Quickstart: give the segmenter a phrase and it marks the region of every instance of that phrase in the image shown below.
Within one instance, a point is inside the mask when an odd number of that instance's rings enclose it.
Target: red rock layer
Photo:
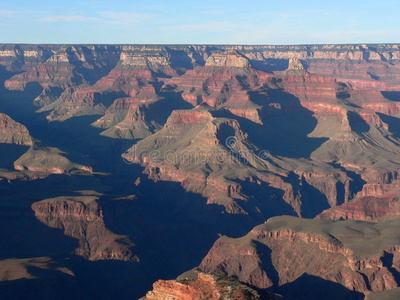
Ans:
[[[345,219],[359,220],[371,222],[394,219],[400,217],[400,203],[399,199],[400,195],[400,187],[396,184],[388,184],[384,185],[380,184],[365,184],[362,191],[358,193],[356,197],[351,201],[338,206],[336,206],[324,211],[315,218],[336,220]]]
[[[154,88],[151,83],[157,80],[154,74],[155,71],[164,72],[175,75],[175,71],[169,66],[169,61],[162,56],[157,57],[138,54],[132,54],[121,52],[120,62],[105,76],[100,79],[92,86],[81,86],[72,90],[67,90],[61,97],[58,105],[52,109],[52,113],[48,116],[48,120],[69,118],[75,115],[96,114],[103,114],[106,112],[106,118],[108,121],[101,120],[93,126],[107,128],[117,124],[113,120],[121,121],[126,113],[131,103],[135,103],[139,99],[155,99],[156,97]],[[115,105],[111,105],[114,101],[118,101]],[[111,108],[108,112],[106,108]],[[127,98],[133,98],[128,101]],[[118,99],[125,98],[122,100]]]
[[[346,243],[356,243],[362,236],[352,237],[346,236],[350,231],[341,235],[340,231],[330,230],[324,231],[325,226],[336,226],[335,223],[325,223],[315,220],[302,221],[298,219],[297,225],[285,225],[287,220],[292,217],[283,216],[270,219],[266,224],[255,227],[247,236],[237,239],[222,237],[217,241],[199,266],[202,271],[237,277],[239,280],[260,288],[267,288],[273,286],[281,286],[294,281],[305,273],[341,284],[351,291],[356,291],[367,294],[371,291],[381,291],[396,288],[398,285],[393,274],[385,263],[385,256],[389,253],[394,255],[393,267],[398,268],[399,246],[389,246],[382,252],[371,247],[369,254],[360,255],[358,251],[347,247]],[[308,230],[301,228],[303,222],[315,223],[316,229],[311,226]],[[361,224],[349,223],[346,230],[351,230],[352,226],[356,229]],[[283,229],[274,229],[272,223]],[[366,239],[372,238],[366,235]],[[360,251],[369,252],[365,249]]]
[[[43,88],[48,87],[59,87],[64,89],[90,80],[90,77],[93,76],[93,71],[101,72],[101,68],[107,68],[108,65],[115,63],[118,58],[118,52],[113,47],[109,46],[100,47],[96,46],[63,46],[44,62],[40,64],[33,66],[23,73],[16,75],[5,81],[4,85],[7,89],[14,90],[24,90],[27,84],[33,82],[39,83]]]
[[[242,284],[235,280],[229,278],[225,278],[200,272],[197,279],[185,280],[159,280],[153,284],[153,290],[147,293],[141,300],[190,300],[211,299],[215,300],[224,299],[250,300],[263,299],[275,299],[271,296],[266,296],[262,297],[258,292],[248,286]]]
[[[64,234],[78,240],[80,246],[74,251],[79,255],[91,260],[105,260],[109,259],[122,260],[134,260],[130,247],[133,245],[127,237],[114,234],[107,229],[104,222],[101,208],[93,197],[89,196],[87,198],[92,198],[89,203],[84,204],[85,197],[61,197],[45,200],[32,204],[32,208],[35,213],[36,218],[47,226],[64,230]]]
[[[253,69],[248,59],[236,51],[231,51],[226,53],[212,54],[207,60],[204,67],[197,67],[193,70],[187,71],[184,75],[170,79],[165,81],[166,86],[176,86],[179,90],[183,91],[182,96],[184,100],[190,103],[194,106],[204,102],[213,107],[219,106],[225,103],[229,106],[235,106],[241,102],[241,110],[249,106],[254,108],[255,104],[251,102],[245,90],[252,89],[259,87],[270,79],[273,75]],[[238,112],[242,116],[247,116],[247,114]],[[258,120],[258,117],[251,117]],[[254,115],[254,112],[249,113]]]
[[[129,97],[119,98],[114,101],[112,105],[109,106],[103,117],[98,120],[91,125],[102,128],[109,128],[117,124],[127,118],[129,119],[128,114],[136,110],[140,106],[146,103],[157,100],[157,96],[154,88],[151,84],[143,87],[138,90],[130,90],[128,94],[132,96]]]
[[[6,71],[15,72],[25,71],[42,63],[46,61],[54,52],[58,47],[54,45],[38,46],[40,45],[20,45],[4,44],[0,46],[0,65],[5,67]]]
[[[15,144],[20,145],[29,146],[33,145],[33,140],[29,133],[28,129],[23,125],[17,122],[12,119],[7,115],[3,113],[0,113],[0,143]]]
[[[282,80],[282,84],[286,92],[296,96],[302,101],[306,100],[313,101],[336,101],[336,95],[339,87],[334,78],[313,75],[309,73],[303,69],[297,70],[288,69],[284,74]]]

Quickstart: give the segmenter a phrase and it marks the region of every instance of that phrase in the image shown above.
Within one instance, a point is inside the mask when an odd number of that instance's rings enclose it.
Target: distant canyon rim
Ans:
[[[298,45],[286,46],[206,45],[52,45],[0,44],[0,215],[0,298],[24,299],[25,295],[45,299],[287,299],[395,299],[400,293],[400,44]]]

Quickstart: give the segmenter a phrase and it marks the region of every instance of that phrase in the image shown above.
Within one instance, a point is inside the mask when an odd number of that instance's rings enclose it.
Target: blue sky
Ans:
[[[281,0],[271,1],[267,0],[259,1],[215,1],[204,0],[200,1],[156,0],[151,1],[97,0],[67,0],[63,1],[33,0],[6,1],[0,0],[0,43],[49,43],[148,44],[284,44],[367,43],[400,43],[399,5],[397,1],[384,0],[380,1],[301,1]]]

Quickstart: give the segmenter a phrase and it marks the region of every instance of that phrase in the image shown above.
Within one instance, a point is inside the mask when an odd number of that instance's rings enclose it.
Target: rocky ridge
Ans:
[[[3,113],[0,113],[0,144],[13,144],[25,146],[29,146],[33,145],[33,139],[30,135],[28,129],[23,125],[17,122],[12,119],[7,115]]]
[[[304,292],[304,298],[309,295],[307,287],[323,286],[325,290],[317,290],[320,298],[332,298],[336,292],[342,297],[362,298],[369,293],[391,289],[398,285],[398,245],[395,232],[391,232],[399,215],[398,203],[399,145],[399,45],[347,45],[291,46],[113,45],[0,45],[0,80],[5,81],[0,109],[27,126],[2,118],[5,136],[1,151],[12,155],[7,163],[2,162],[0,173],[5,217],[12,219],[14,211],[30,214],[17,207],[32,203],[42,228],[52,229],[80,243],[73,252],[83,261],[106,261],[104,265],[134,261],[130,239],[137,241],[142,265],[127,275],[144,283],[142,294],[156,278],[174,278],[185,264],[185,258],[192,262],[201,258],[219,233],[235,236],[272,216],[285,214],[326,219],[298,224],[283,218],[282,227],[272,219],[267,227],[240,240],[221,238],[202,266],[212,272],[232,274],[242,280],[271,290]],[[108,187],[109,196],[101,200],[111,210],[118,205],[119,214],[101,215],[99,203],[56,197],[72,193],[59,191],[40,197],[52,183],[63,188],[71,178],[79,178],[72,186],[96,179]],[[160,297],[191,288],[190,282],[168,282],[156,286]],[[35,184],[41,187],[39,192],[24,194],[25,188]],[[131,201],[126,196],[143,193],[145,200]],[[325,220],[353,219],[377,223],[366,225],[360,222]],[[153,257],[159,257],[164,268],[154,268]],[[45,142],[29,142],[29,132]],[[208,221],[213,230],[204,229],[200,217]],[[189,228],[195,231],[199,241],[193,242]],[[30,114],[31,104],[39,108],[38,114]],[[157,186],[162,187],[159,195],[150,193]],[[343,233],[353,238],[354,244],[347,241]],[[38,202],[42,199],[52,199],[51,204]],[[146,265],[158,270],[146,273]],[[313,224],[324,228],[324,232],[316,230]],[[168,249],[172,245],[180,245],[180,249]],[[372,253],[364,253],[359,249],[370,249]],[[378,250],[369,245],[384,245]],[[183,236],[169,234],[178,230]],[[10,201],[15,193],[17,201]],[[14,104],[18,111],[10,109]]]
[[[64,230],[65,235],[79,240],[79,246],[75,251],[76,254],[90,260],[115,260],[132,261],[139,259],[132,254],[131,247],[134,246],[127,236],[118,236],[106,228],[103,217],[102,210],[96,201],[99,198],[95,196],[83,196],[65,197],[61,196],[53,199],[47,199],[33,203],[32,209],[35,213],[35,217],[41,222],[50,227]]]
[[[275,291],[300,278],[305,273],[312,276],[316,276],[345,286],[348,290],[368,294],[372,291],[378,291],[389,290],[398,286],[396,274],[398,267],[398,238],[395,232],[398,220],[374,226],[369,223],[344,221],[340,222],[300,219],[287,216],[270,218],[265,224],[255,227],[247,236],[237,239],[222,237],[218,240],[199,266],[200,270],[207,272],[238,277],[242,281],[263,289],[274,287]],[[366,243],[373,246],[366,247]]]
[[[250,287],[231,278],[218,276],[200,272],[196,274],[197,279],[183,279],[164,281],[166,280],[160,280],[153,284],[153,290],[147,293],[141,300],[159,300],[166,299],[186,300],[196,299],[200,300],[205,298],[210,299],[236,299],[240,300],[271,299],[276,299],[270,294],[263,294]]]

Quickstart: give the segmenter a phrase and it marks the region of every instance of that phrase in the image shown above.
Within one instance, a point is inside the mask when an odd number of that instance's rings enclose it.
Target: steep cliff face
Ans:
[[[167,48],[163,46],[155,47],[154,48],[145,46],[138,48],[134,46],[123,46],[121,50],[121,55],[120,59],[125,67],[129,66],[135,68],[144,70],[148,70],[155,74],[167,76],[173,76],[177,75],[176,70],[172,68],[172,62],[173,58]]]
[[[268,152],[257,147],[242,128],[238,120],[227,118],[230,111],[212,108],[206,105],[201,105],[191,110],[174,110],[163,128],[154,134],[140,141],[123,155],[126,160],[142,164],[151,178],[155,180],[165,180],[179,182],[188,191],[199,193],[208,198],[208,204],[215,203],[224,205],[228,212],[236,214],[248,213],[260,216],[260,214],[269,215],[286,201],[292,208],[285,210],[286,214],[314,214],[308,210],[313,206],[310,202],[304,201],[303,197],[317,197],[323,203],[315,204],[317,208],[335,205],[341,201],[339,193],[347,200],[350,196],[349,182],[352,180],[343,172],[339,172],[328,165],[319,165],[304,161],[299,164],[294,161],[275,157]],[[259,190],[261,194],[253,195],[254,189]],[[277,194],[281,194],[283,202],[277,199]],[[300,185],[295,182],[299,180],[303,181]],[[338,185],[343,187],[338,193]]]
[[[104,75],[104,71],[112,65],[116,63],[119,55],[118,50],[111,46],[62,46],[44,62],[30,68],[25,72],[14,76],[5,82],[5,87],[12,90],[23,90],[28,83],[33,82],[37,82],[43,87],[55,87],[66,88],[78,85],[85,82],[92,82],[97,77]]]
[[[7,115],[3,113],[0,113],[0,143],[13,144],[27,146],[33,145],[33,140],[29,133],[28,129],[23,125],[15,121]]]
[[[150,135],[156,130],[161,128],[163,124],[159,124],[163,121],[163,111],[172,109],[164,100],[157,96],[153,86],[149,85],[140,89],[140,90],[136,96],[117,99],[107,110],[104,116],[92,124],[93,126],[107,129],[101,133],[102,135],[114,138],[133,139],[141,139]]]
[[[379,45],[321,45],[299,46],[235,46],[233,47],[242,52],[253,61],[263,67],[268,68],[276,69],[276,62],[280,62],[295,57],[304,62],[307,62],[307,70],[311,73],[336,78],[341,81],[351,84],[354,89],[381,89],[394,90],[399,83],[399,79],[397,70],[399,66],[398,62],[400,54],[398,45],[389,45],[381,44]],[[265,65],[264,61],[268,62],[272,65]]]
[[[225,64],[226,58],[221,59],[220,53],[226,51],[233,53],[237,50],[258,66],[274,70],[276,61],[283,62],[295,57],[307,63],[309,72],[321,75],[352,80],[354,86],[378,88],[386,87],[392,90],[399,82],[398,74],[400,51],[397,44],[381,44],[379,45],[326,45],[292,46],[204,46],[200,45],[176,46],[114,46],[122,60],[129,58],[137,64],[147,65],[155,71],[171,75],[176,74],[167,64],[172,64],[176,70],[184,70],[197,65],[204,65],[206,61],[212,54],[217,55],[212,61]],[[10,70],[26,70],[47,60],[60,50],[64,51],[65,46],[49,45],[42,46],[30,45],[1,45],[1,64],[5,65]],[[85,55],[93,48],[100,52],[105,48],[110,51],[110,46],[88,46],[83,50],[70,48],[69,52],[81,59],[83,51]],[[236,59],[237,55],[228,60],[228,64],[238,63],[243,67],[247,66],[248,62],[239,63],[240,59]],[[387,81],[387,86],[382,83]],[[148,60],[146,56],[152,57]]]
[[[236,51],[228,51],[223,53],[215,53],[208,57],[205,63],[204,67],[197,67],[193,70],[190,70],[181,76],[166,80],[164,88],[175,87],[177,91],[182,92],[182,98],[194,106],[204,102],[213,107],[223,106],[229,108],[232,114],[247,118],[255,122],[261,123],[258,110],[260,106],[250,100],[247,90],[256,88],[261,86],[270,79],[272,75],[261,71],[255,70],[251,65],[249,59]]]
[[[300,99],[301,101],[336,102],[336,94],[341,87],[339,86],[334,78],[314,75],[305,70],[300,61],[296,58],[291,58],[289,61],[289,66],[287,70],[282,73],[282,83],[284,90]]]
[[[127,236],[120,236],[113,233],[107,229],[103,218],[102,209],[96,201],[99,197],[91,196],[61,197],[48,199],[32,204],[32,208],[35,213],[36,218],[41,222],[50,227],[64,230],[65,235],[79,240],[79,246],[75,251],[76,254],[90,260],[125,260],[123,261],[137,260],[138,258],[133,255],[131,251],[132,244]]]
[[[4,44],[0,46],[0,65],[4,66],[7,71],[12,72],[16,72],[25,71],[42,63],[52,56],[54,52],[57,48],[57,46],[49,45],[44,46],[36,45],[18,45]]]
[[[284,218],[269,223],[240,240],[221,238],[201,265],[205,270],[233,275],[251,284],[284,291],[292,290],[306,298],[311,287],[323,286],[320,299],[329,294],[356,298],[370,293],[398,286],[398,246],[395,220],[399,215],[400,134],[399,120],[400,49],[398,45],[330,45],[288,46],[116,45],[112,46],[78,45],[0,45],[0,79],[10,91],[3,90],[1,108],[16,120],[27,120],[28,128],[0,114],[1,151],[0,190],[7,208],[1,210],[4,217],[21,210],[8,207],[50,198],[33,206],[42,229],[58,228],[80,246],[73,245],[80,260],[119,260],[118,271],[126,265],[121,262],[135,260],[127,233],[143,248],[138,253],[145,262],[143,269],[126,272],[127,281],[134,272],[135,288],[143,283],[141,297],[156,278],[173,278],[189,265],[183,258],[199,259],[220,232],[227,233],[228,227],[243,230],[276,215],[296,215],[306,218],[353,219],[377,223],[370,224],[322,220],[291,222]],[[204,286],[213,298],[217,295],[210,282],[200,279],[182,282],[159,281],[150,297],[197,297]],[[88,185],[87,178],[100,180],[110,194],[101,199],[112,212],[116,205],[122,210],[117,214],[108,214],[97,203],[69,197],[53,198],[62,195],[71,195],[77,185]],[[132,194],[132,189],[144,195],[145,200],[132,204],[126,198],[117,205],[113,199]],[[132,139],[133,146],[119,158],[129,142],[107,138]],[[32,114],[28,100],[39,107],[38,114]],[[26,187],[41,186],[40,191],[27,192]],[[42,87],[35,95],[31,94],[31,86]],[[70,185],[63,182],[77,177],[78,181]],[[58,188],[49,192],[46,188],[54,184]],[[27,225],[15,228],[26,233]],[[4,153],[12,157],[6,165]],[[7,221],[1,234],[8,232]],[[33,142],[28,130],[38,139]],[[62,149],[73,149],[68,155]],[[376,251],[375,245],[385,245]],[[93,117],[69,119],[89,115]]]
[[[183,99],[195,105],[201,101],[215,108],[210,115],[196,109],[172,114],[163,129],[154,136],[150,136],[127,152],[141,153],[142,159],[125,154],[125,158],[143,164],[151,177],[157,180],[170,180],[180,182],[186,189],[200,193],[209,199],[209,203],[223,204],[230,212],[238,213],[255,209],[263,211],[258,204],[249,205],[252,191],[246,192],[246,181],[268,186],[282,191],[282,199],[291,206],[296,214],[304,216],[315,216],[310,210],[320,211],[348,202],[361,188],[362,182],[374,183],[388,172],[396,172],[399,166],[397,141],[389,132],[389,124],[381,114],[393,115],[397,113],[398,104],[379,92],[354,90],[350,84],[340,83],[340,79],[312,74],[307,71],[296,57],[290,59],[288,69],[275,75],[254,70],[249,60],[236,51],[213,53],[207,59],[204,67],[197,67],[181,76],[165,80],[164,90],[174,89],[182,92]],[[311,160],[293,161],[268,155],[268,160],[261,163],[242,163],[243,154],[259,152],[263,149],[274,150],[278,155],[288,144],[288,140],[308,143],[314,139],[324,141],[308,153]],[[199,156],[209,158],[212,149],[196,146],[201,144],[219,146],[232,152],[222,152],[225,156],[240,153],[241,157],[228,167],[196,164],[189,167],[179,159],[189,151]],[[223,134],[218,132],[219,126],[213,125],[223,118],[230,118],[238,121],[235,126],[229,125]],[[228,132],[241,143],[235,152],[224,144]],[[309,123],[309,131],[300,133],[294,124],[300,115]],[[241,127],[244,123],[240,118],[262,125],[258,127],[246,125],[247,132]],[[161,158],[155,163],[148,156],[156,152]],[[175,161],[171,163],[164,159],[169,150]],[[331,176],[332,168],[324,163],[335,164],[344,169],[333,168],[335,175]],[[260,141],[262,136],[269,138],[269,143]],[[237,204],[246,199],[247,207]],[[213,176],[217,171],[225,176]],[[313,205],[308,199],[317,199]],[[236,84],[223,88],[236,80]],[[268,172],[259,174],[260,169]],[[214,97],[210,103],[207,97]],[[186,144],[178,141],[192,141]],[[203,137],[193,139],[194,135]],[[262,202],[271,200],[257,199]],[[308,136],[301,140],[301,135]]]
[[[306,273],[311,276],[316,276],[332,282],[336,282],[347,288],[350,297],[352,291],[367,294],[371,291],[381,291],[396,288],[398,284],[396,277],[396,273],[399,266],[399,244],[398,236],[395,232],[397,221],[373,225],[368,223],[344,221],[338,222],[300,219],[286,216],[270,218],[265,224],[255,227],[247,236],[237,239],[222,237],[218,240],[200,265],[200,269],[206,272],[214,272],[221,275],[237,276],[240,280],[261,288],[268,288],[272,287],[285,293],[285,285],[294,282]],[[383,244],[375,242],[379,240],[384,240]]]
[[[116,99],[111,106],[109,106],[104,116],[92,124],[93,126],[103,128],[109,128],[115,125],[124,120],[132,104],[137,106],[143,103],[151,102],[157,99],[157,95],[153,86],[149,85],[140,89],[139,92],[134,91],[135,96]]]
[[[38,102],[49,102],[51,103],[38,111],[41,112],[50,112],[47,118],[50,120],[64,120],[75,116],[86,115],[105,115],[99,121],[92,124],[97,127],[108,128],[113,126],[122,121],[127,114],[130,104],[158,99],[153,84],[157,82],[157,76],[173,76],[177,75],[176,71],[171,67],[171,62],[168,53],[156,51],[148,51],[144,53],[138,51],[134,51],[128,47],[122,48],[118,63],[106,76],[100,78],[94,85],[82,84],[77,87],[67,89],[56,101],[48,101],[47,97],[39,96]],[[134,132],[135,124],[126,124],[130,122],[125,122],[124,126],[130,126]],[[129,133],[121,133],[120,137],[125,138],[129,138]],[[114,134],[114,137],[118,137],[118,134]]]
[[[362,191],[359,192],[352,201],[326,210],[317,216],[316,218],[338,220],[342,219],[363,220],[361,221],[375,222],[384,220],[397,219],[400,215],[399,199],[400,193],[398,184],[393,183],[391,184],[365,184]]]

